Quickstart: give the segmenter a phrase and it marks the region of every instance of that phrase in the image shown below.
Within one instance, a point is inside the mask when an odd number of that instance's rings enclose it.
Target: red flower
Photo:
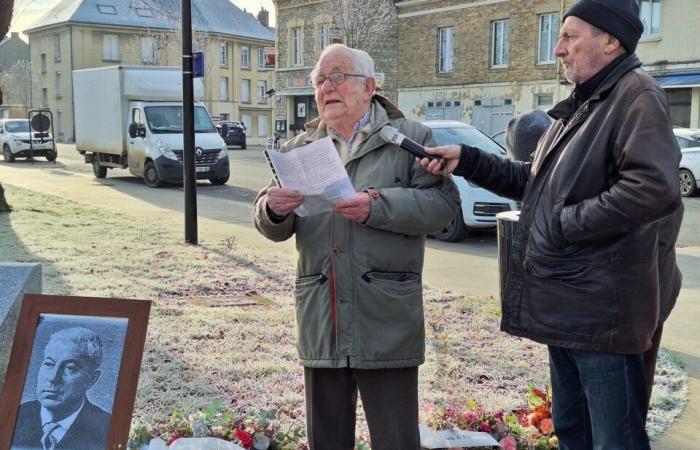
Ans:
[[[488,423],[484,422],[485,423],[481,423],[479,428],[482,431],[490,434],[492,431],[492,429]]]
[[[170,445],[178,439],[184,436],[176,431],[168,441],[167,441],[166,445]]]
[[[253,442],[253,438],[250,434],[245,431],[241,429],[236,429],[235,432],[236,436],[245,449],[250,449],[251,447]]]

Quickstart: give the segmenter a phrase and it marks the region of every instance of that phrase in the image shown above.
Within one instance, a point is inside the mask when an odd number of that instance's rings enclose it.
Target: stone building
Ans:
[[[491,134],[503,130],[511,116],[536,108],[547,109],[570,94],[572,86],[564,79],[562,69],[553,52],[563,14],[575,0],[397,0],[399,31],[399,49],[398,106],[410,117],[418,119],[453,119],[466,121]],[[695,23],[700,15],[700,3],[696,0],[640,0],[640,16],[646,28],[636,52],[649,73],[656,77],[668,95],[674,125],[700,127],[700,36],[694,32]]]
[[[47,107],[53,112],[57,140],[69,142],[74,139],[72,70],[118,65],[140,65],[181,66],[180,2],[173,0],[112,0],[108,2],[96,2],[92,0],[63,0],[24,32],[29,37],[31,60],[32,100],[34,108]],[[193,50],[204,51],[204,96],[200,99],[215,119],[243,121],[248,127],[248,144],[263,143],[272,131],[272,104],[265,92],[273,88],[273,67],[265,65],[264,48],[274,46],[274,31],[256,21],[254,16],[241,10],[228,0],[200,0],[192,3]]]
[[[30,98],[30,87],[27,81],[29,74],[24,72],[28,69],[29,57],[29,45],[19,37],[19,33],[13,31],[10,36],[0,41],[0,86],[3,96],[0,106],[0,118],[13,118],[26,117],[29,108]]]
[[[700,3],[696,0],[641,0],[641,18],[645,26],[645,31],[636,51],[644,65],[644,69],[654,76],[667,93],[673,124],[678,126],[700,128],[700,36],[694,29],[700,17]]]
[[[283,137],[289,137],[303,130],[304,124],[318,116],[313,89],[310,83],[309,75],[315,64],[322,49],[333,43],[348,43],[338,23],[338,14],[330,0],[274,0],[277,16],[276,49],[275,131]],[[376,73],[383,82],[383,94],[393,101],[397,102],[398,46],[398,30],[396,20],[385,24],[377,35],[378,45],[373,46],[367,50],[374,60]],[[359,0],[349,0],[348,3],[356,3],[361,6],[363,2]],[[370,14],[371,8],[365,8],[365,13]]]
[[[469,122],[488,133],[494,133],[504,129],[511,116],[536,108],[546,109],[569,94],[571,87],[560,83],[563,77],[561,69],[553,53],[563,12],[574,0],[489,0],[485,1],[441,0],[406,0],[395,2],[398,8],[400,61],[398,98],[399,106],[409,117],[420,119],[453,119]]]

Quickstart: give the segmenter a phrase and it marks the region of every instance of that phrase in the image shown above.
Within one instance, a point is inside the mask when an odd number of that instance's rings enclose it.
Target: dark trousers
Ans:
[[[393,369],[352,369],[348,368],[330,369],[304,368],[307,428],[310,450],[353,450],[355,443],[355,430],[357,395],[359,390],[368,424],[373,450],[420,450],[420,440],[418,426],[418,367]]]
[[[576,350],[550,346],[549,351],[553,397],[552,414],[560,450],[650,450],[650,445],[645,429],[647,398],[647,386],[643,354],[630,355]]]
[[[643,355],[644,367],[645,365],[647,395],[646,404],[646,410],[648,411],[650,401],[654,382],[655,369],[663,330],[663,325],[658,327],[652,339],[652,345],[650,349],[646,351]]]

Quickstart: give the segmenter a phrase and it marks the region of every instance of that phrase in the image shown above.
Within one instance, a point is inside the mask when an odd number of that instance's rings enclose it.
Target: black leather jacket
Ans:
[[[508,278],[502,302],[501,330],[546,344],[570,348],[621,353],[640,353],[648,349],[659,319],[658,220],[676,210],[681,203],[678,179],[680,152],[673,134],[665,95],[659,86],[639,68],[640,63],[635,55],[629,55],[612,70],[589,99],[576,110],[566,108],[573,103],[571,97],[553,108],[555,120],[540,141],[532,162],[509,161],[465,146],[456,173],[494,192],[522,201],[523,207],[514,239]]]

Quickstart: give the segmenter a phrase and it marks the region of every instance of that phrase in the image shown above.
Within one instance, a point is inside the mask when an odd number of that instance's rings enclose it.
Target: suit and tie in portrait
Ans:
[[[91,330],[80,327],[64,328],[51,335],[39,368],[35,393],[37,398],[20,404],[11,450],[105,450],[111,418],[111,414],[91,402],[87,397],[87,392],[100,378],[103,353],[103,346],[101,338]]]

